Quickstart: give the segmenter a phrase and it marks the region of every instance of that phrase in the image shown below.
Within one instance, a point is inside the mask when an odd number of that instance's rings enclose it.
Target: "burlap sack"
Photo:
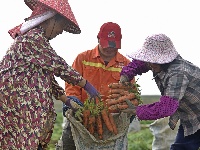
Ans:
[[[127,150],[128,148],[128,142],[127,135],[130,122],[130,116],[125,113],[115,113],[117,114],[113,114],[114,119],[117,126],[118,132],[118,134],[116,135],[108,131],[104,123],[103,128],[103,132],[104,130],[103,136],[103,140],[100,140],[94,137],[98,137],[95,135],[91,135],[87,129],[78,121],[71,115],[67,113],[67,117],[70,122],[73,138],[76,146],[76,150]]]
[[[149,127],[151,132],[152,132],[153,136],[154,136],[152,146],[152,150],[169,150],[171,146],[174,142],[177,134],[180,122],[180,120],[178,123],[175,129],[173,130],[169,127],[168,123],[169,121],[169,117],[165,117],[165,118],[158,119],[151,123]]]

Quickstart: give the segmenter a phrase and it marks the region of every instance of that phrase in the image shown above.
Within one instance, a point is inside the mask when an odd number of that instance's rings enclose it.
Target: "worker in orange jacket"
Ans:
[[[98,41],[98,45],[94,49],[85,51],[79,54],[74,61],[72,67],[75,69],[86,79],[100,92],[102,96],[101,99],[105,100],[108,95],[109,87],[107,86],[111,83],[118,83],[120,80],[120,74],[122,67],[127,65],[131,61],[117,51],[121,48],[121,41],[122,37],[121,33],[121,29],[119,25],[115,23],[111,22],[107,22],[102,25],[99,32],[97,36]],[[76,149],[71,132],[71,129],[67,121],[64,121],[65,125],[61,139],[60,146],[58,141],[57,147],[63,147],[59,149],[64,149],[76,150]],[[83,104],[88,97],[86,92],[77,86],[72,86],[71,84],[65,83],[65,90],[67,96],[74,96],[78,98]]]
[[[120,72],[123,66],[125,66],[131,61],[117,51],[121,48],[121,38],[122,38],[120,26],[115,23],[109,22],[104,24],[103,24],[97,37],[99,43],[94,49],[85,51],[79,54],[78,55],[74,61],[72,67],[75,69],[85,78],[91,83],[92,83],[97,90],[101,93],[102,97],[104,101],[108,95],[108,91],[109,89],[108,84],[113,83],[118,83],[120,79]],[[65,83],[65,87],[66,95],[69,96],[75,96],[81,100],[83,102],[88,98],[87,93],[79,87],[77,86],[72,86],[71,84]]]

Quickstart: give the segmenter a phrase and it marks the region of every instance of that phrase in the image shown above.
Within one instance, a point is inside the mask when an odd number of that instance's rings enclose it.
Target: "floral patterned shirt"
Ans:
[[[53,124],[55,120],[55,115],[53,99],[57,99],[66,92],[60,87],[56,81],[54,75],[73,85],[76,85],[83,79],[78,72],[68,65],[64,59],[57,55],[50,45],[49,41],[45,38],[43,29],[40,27],[32,29],[23,35],[17,36],[0,63],[0,139],[0,149],[37,149],[38,143],[41,143],[44,149],[50,140],[52,132]]]

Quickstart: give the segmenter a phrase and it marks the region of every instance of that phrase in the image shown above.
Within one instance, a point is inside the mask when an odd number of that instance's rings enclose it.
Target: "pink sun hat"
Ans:
[[[81,32],[81,31],[74,15],[70,6],[68,2],[68,0],[24,0],[25,4],[32,10],[32,13],[30,17],[26,18],[27,19],[31,19],[33,20],[31,23],[30,22],[26,23],[23,23],[15,27],[8,31],[8,32],[11,36],[11,37],[15,38],[16,36],[24,33],[22,29],[24,24],[28,25],[31,24],[30,28],[25,27],[25,32],[28,29],[32,28],[42,22],[50,18],[56,14],[57,13],[64,17],[67,21],[68,19],[68,23],[65,29],[63,29],[67,32],[75,34],[80,34]],[[37,20],[38,21],[34,21],[35,20],[33,19]]]
[[[134,59],[146,62],[154,63],[159,64],[163,64],[171,62],[178,56],[178,53],[175,48],[170,38],[168,37],[164,34],[155,34],[151,36],[149,36],[146,38],[144,43],[141,49],[134,53],[129,55],[132,59]]]

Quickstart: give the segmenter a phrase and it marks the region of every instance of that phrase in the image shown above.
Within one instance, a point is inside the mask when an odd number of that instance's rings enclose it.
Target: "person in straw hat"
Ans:
[[[129,56],[133,60],[127,66],[123,67],[121,73],[120,82],[126,82],[131,80],[135,75],[140,75],[149,71],[150,69],[153,73],[154,79],[161,93],[160,101],[150,104],[141,105],[135,108],[127,99],[127,103],[129,104],[129,108],[123,111],[124,112],[134,114],[141,120],[154,120],[165,117],[169,116],[169,125],[172,130],[176,127],[177,123],[180,118],[180,123],[177,135],[175,141],[170,148],[172,150],[181,150],[186,149],[197,150],[200,146],[200,90],[200,68],[196,66],[190,62],[182,58],[175,48],[170,38],[163,34],[153,34],[155,35],[148,36],[145,41],[142,48]]]
[[[61,100],[61,101],[74,110],[81,105],[80,101],[68,98],[65,94],[65,90],[58,85],[54,76],[60,77],[64,81],[84,88],[91,98],[99,97],[99,92],[75,70],[70,66],[66,62],[62,57],[58,56],[51,46],[49,41],[64,31],[75,34],[79,34],[81,31],[77,23],[69,4],[67,0],[25,0],[25,4],[32,10],[31,16],[23,23],[8,31],[14,41],[1,61],[0,64],[0,149],[4,150],[13,149],[33,150],[40,149],[46,149],[51,137],[56,116],[53,99]]]

